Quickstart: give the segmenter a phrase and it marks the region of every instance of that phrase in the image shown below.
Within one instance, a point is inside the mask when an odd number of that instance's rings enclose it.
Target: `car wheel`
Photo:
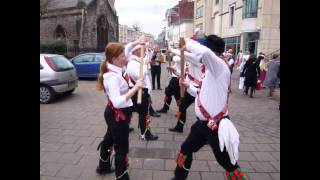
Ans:
[[[53,90],[50,88],[46,86],[42,85],[40,85],[40,103],[43,104],[47,104],[52,101],[54,97],[53,97],[54,95]]]
[[[68,91],[64,94],[68,94],[68,95],[73,93],[75,91],[75,87],[74,89]]]

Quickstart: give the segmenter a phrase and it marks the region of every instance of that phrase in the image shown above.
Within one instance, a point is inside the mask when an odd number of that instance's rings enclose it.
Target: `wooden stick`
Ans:
[[[184,53],[184,51],[182,50],[180,50],[180,62],[181,68],[180,66],[181,70],[181,76],[184,80],[185,78],[185,71],[184,73],[185,68]],[[184,96],[185,91],[185,87],[181,86],[180,87],[180,95],[182,99]]]
[[[143,79],[143,75],[144,75],[143,71],[144,63],[144,44],[141,48],[140,55],[140,60],[141,58],[140,62],[140,66],[139,79]],[[142,98],[142,89],[141,87],[138,91],[137,104],[141,104]]]
[[[171,67],[171,59],[172,61],[170,53],[168,52],[169,48],[169,45],[167,41],[166,42],[166,48],[167,52],[166,53],[167,57],[166,58],[168,62],[168,66]],[[171,76],[172,72],[170,68],[168,71]]]

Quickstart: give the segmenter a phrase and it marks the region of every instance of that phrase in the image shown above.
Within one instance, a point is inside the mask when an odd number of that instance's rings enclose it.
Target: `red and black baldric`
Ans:
[[[213,117],[208,113],[202,104],[200,100],[200,98],[198,94],[197,100],[197,104],[199,109],[202,114],[206,119],[208,122],[208,127],[212,130],[217,130],[220,122],[223,117],[227,111],[228,108],[227,103],[225,105],[222,111],[215,116]]]
[[[114,112],[114,117],[116,122],[119,122],[121,120],[126,120],[126,117],[122,111],[123,110],[114,107],[110,99],[108,98],[109,99],[108,102],[107,106]]]
[[[187,75],[189,79],[195,83],[198,87],[199,88],[201,88],[202,82],[202,80],[198,80],[198,79],[193,76],[189,73],[189,69],[187,67],[186,69],[186,77]],[[202,78],[201,76],[202,79],[204,78],[205,70],[205,65],[202,64],[201,67]]]
[[[125,120],[127,119],[125,115],[122,111],[123,110],[114,107],[112,102],[111,101],[109,95],[108,97],[108,101],[107,105],[114,113],[114,117],[117,123],[118,122],[121,120]],[[123,73],[123,77],[126,81],[128,84],[129,86],[129,77],[127,73],[125,73],[127,72]],[[115,72],[109,69],[107,69],[107,72],[112,72],[116,73]],[[105,89],[104,90],[105,92]]]

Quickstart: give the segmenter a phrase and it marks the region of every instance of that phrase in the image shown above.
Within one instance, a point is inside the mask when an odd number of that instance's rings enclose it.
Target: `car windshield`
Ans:
[[[50,58],[55,65],[59,72],[60,71],[72,69],[74,68],[73,64],[67,60],[64,56],[54,56]]]

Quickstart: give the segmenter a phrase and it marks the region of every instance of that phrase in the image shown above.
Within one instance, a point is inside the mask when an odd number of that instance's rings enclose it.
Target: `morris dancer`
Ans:
[[[180,89],[178,76],[180,75],[180,61],[178,56],[175,56],[172,58],[174,62],[174,65],[173,65],[178,72],[179,73],[175,73],[171,71],[169,71],[171,78],[168,85],[165,89],[164,105],[163,106],[160,110],[157,110],[158,113],[167,113],[167,110],[168,112],[172,99],[172,95],[175,98],[178,108],[181,102],[180,101],[181,97],[180,96]],[[171,68],[170,66],[169,69]]]
[[[150,100],[150,94],[152,90],[151,87],[150,79],[149,79],[147,66],[148,65],[144,64],[143,73],[144,71],[144,82],[146,85],[146,87],[141,89],[143,90],[142,96],[142,100],[141,104],[137,104],[137,97],[138,93],[135,94],[132,98],[133,103],[136,110],[139,115],[139,125],[141,132],[141,139],[144,140],[157,140],[158,136],[152,134],[150,130],[151,130],[150,123],[151,125],[151,120],[148,114],[151,103]],[[127,65],[127,71],[131,81],[134,84],[139,78],[140,62],[141,64],[140,57],[140,48],[142,48],[141,44],[134,46],[134,47],[129,43],[128,47],[131,48],[130,52],[129,61]],[[143,57],[145,57],[144,54]]]
[[[97,86],[98,90],[104,90],[109,101],[104,113],[104,117],[107,124],[107,131],[102,141],[97,148],[100,149],[100,157],[99,164],[96,170],[97,174],[103,174],[110,173],[114,171],[111,167],[110,157],[112,150],[112,146],[114,146],[115,154],[115,171],[116,179],[123,180],[130,180],[127,172],[128,160],[127,156],[129,149],[129,124],[132,113],[132,102],[131,97],[136,93],[138,89],[143,87],[144,85],[142,80],[137,80],[135,85],[129,90],[128,80],[125,76],[125,69],[126,59],[123,46],[119,43],[108,43],[108,44],[105,50],[106,58],[101,65]]]
[[[188,66],[186,68],[186,81],[192,83],[193,87],[200,88],[202,82],[201,82],[204,75],[205,70],[205,66],[202,64],[194,60],[191,60],[197,58],[194,54],[187,52],[184,53],[186,61],[188,62]],[[184,96],[181,100],[181,103],[179,107],[179,111],[176,116],[178,121],[177,122],[176,126],[173,128],[169,128],[169,131],[177,132],[182,133],[183,131],[183,127],[186,121],[186,111],[189,106],[193,103],[195,99],[196,93],[194,93],[188,89],[185,92]],[[180,55],[180,50],[176,49],[169,49],[169,51],[176,55]],[[177,69],[173,67],[172,70],[174,73]],[[181,74],[177,74],[178,77]]]
[[[238,157],[239,134],[228,116],[228,90],[230,78],[230,71],[226,63],[219,57],[224,49],[225,43],[223,39],[215,35],[209,35],[204,41],[204,46],[190,39],[182,40],[180,43],[180,47],[189,51],[197,56],[197,60],[201,60],[206,67],[205,77],[204,77],[200,91],[187,82],[183,79],[180,80],[180,84],[198,94],[195,100],[195,113],[197,117],[197,121],[192,125],[190,133],[187,138],[183,143],[177,154],[177,165],[175,171],[173,180],[183,180],[187,178],[192,162],[192,153],[199,151],[201,147],[207,143],[211,146],[217,162],[226,170],[226,175],[229,180],[240,180],[244,179],[244,175],[237,163]]]

